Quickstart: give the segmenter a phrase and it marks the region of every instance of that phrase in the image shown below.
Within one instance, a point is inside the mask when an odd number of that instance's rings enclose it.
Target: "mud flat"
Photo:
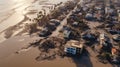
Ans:
[[[6,52],[4,48],[2,49],[0,49],[1,52],[1,50],[5,52],[6,53],[0,52],[0,54],[4,55],[4,57],[1,57],[0,55],[0,66],[3,67],[41,67],[39,66],[46,67],[62,67],[60,66],[65,67],[102,67],[100,66],[107,67],[112,67],[111,65],[107,64],[103,64],[98,62],[96,58],[91,56],[90,57],[86,56],[86,55],[78,59],[78,58],[73,57],[71,58],[67,57],[61,58],[58,56],[57,55],[56,59],[52,60],[47,60],[37,61],[34,59],[38,56],[39,56],[40,51],[39,50],[37,47],[31,47],[30,49],[23,51],[25,50],[20,51],[20,53],[15,53],[15,52],[20,50],[21,47],[19,46],[23,46],[22,47],[26,45],[22,45],[26,43],[27,45],[27,42],[32,41],[28,39],[30,38],[26,36],[24,37],[20,37],[22,38],[17,37],[8,41],[6,41],[6,47],[8,43],[10,43],[9,41],[19,38],[18,41],[20,41],[20,42],[21,43],[16,46],[12,44],[11,44],[14,49],[10,47],[10,49],[9,47],[7,51]],[[16,48],[20,48],[18,49],[16,51]],[[18,43],[19,43],[19,42],[15,42]]]

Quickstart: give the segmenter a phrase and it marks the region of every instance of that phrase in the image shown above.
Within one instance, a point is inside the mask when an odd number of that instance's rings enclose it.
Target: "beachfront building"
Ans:
[[[82,45],[79,41],[73,40],[71,40],[67,42],[65,46],[65,49],[64,50],[66,54],[75,55],[80,55],[82,53],[83,49],[83,43]]]

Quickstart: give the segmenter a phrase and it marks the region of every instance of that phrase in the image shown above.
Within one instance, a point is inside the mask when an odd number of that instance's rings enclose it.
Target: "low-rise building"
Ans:
[[[118,16],[118,20],[120,23],[120,11],[119,9]]]
[[[100,35],[100,45],[102,45],[104,43],[105,39],[105,34],[103,33],[101,34]]]
[[[93,18],[93,14],[89,13],[88,12],[85,16],[85,19],[88,20],[93,20],[94,16]]]
[[[66,54],[75,55],[80,55],[82,53],[83,49],[83,43],[82,45],[79,41],[73,40],[71,40],[67,42],[65,46],[65,49],[64,50]]]
[[[71,33],[72,32],[68,30],[64,30],[63,34],[64,38],[69,38]]]

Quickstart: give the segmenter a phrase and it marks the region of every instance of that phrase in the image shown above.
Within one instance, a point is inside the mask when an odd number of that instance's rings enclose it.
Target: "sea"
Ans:
[[[44,2],[53,3],[51,4],[56,4],[61,2],[65,2],[69,0],[0,0],[0,33],[3,32],[3,31],[11,26],[13,26],[17,24],[22,20],[24,19],[24,16],[23,16],[25,12],[25,9],[30,6],[32,7],[36,6],[41,3],[43,4]],[[30,8],[33,9],[35,8]],[[39,9],[39,6],[38,7]]]

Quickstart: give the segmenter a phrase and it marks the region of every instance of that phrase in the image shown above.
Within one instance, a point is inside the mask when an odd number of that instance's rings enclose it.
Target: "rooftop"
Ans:
[[[67,42],[65,46],[66,47],[73,47],[82,48],[83,46],[83,44],[76,40],[71,40]]]

